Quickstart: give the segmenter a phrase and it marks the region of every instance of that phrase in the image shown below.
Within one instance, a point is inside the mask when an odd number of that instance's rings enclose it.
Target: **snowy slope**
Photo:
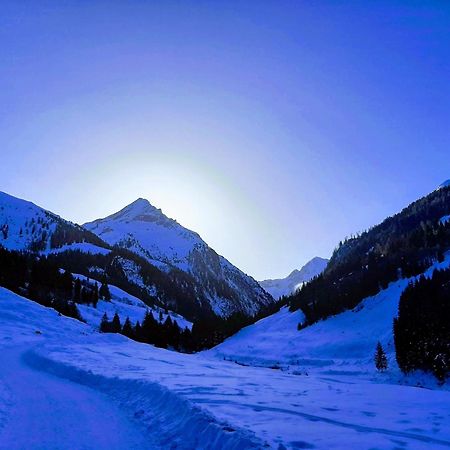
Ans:
[[[192,323],[180,315],[171,311],[166,312],[162,309],[157,307],[150,307],[138,298],[113,285],[108,285],[111,296],[111,301],[99,300],[95,309],[92,305],[82,304],[77,305],[83,319],[89,324],[97,328],[99,327],[103,314],[106,313],[110,321],[116,312],[117,313],[122,325],[128,316],[134,326],[138,320],[141,324],[148,310],[152,313],[156,320],[159,320],[161,314],[163,323],[169,315],[173,321],[176,321],[180,328],[192,328]],[[74,278],[78,278],[82,281],[88,281],[92,284],[95,280],[79,274],[73,274]]]
[[[100,253],[109,251],[105,248],[98,245],[107,246],[96,237],[92,235],[79,226],[64,220],[55,214],[27,201],[12,196],[0,191],[0,245],[10,250],[29,250],[50,252],[52,248],[61,246],[59,242],[67,235],[67,244],[64,248]],[[58,232],[58,245],[52,245],[52,237]]]
[[[261,288],[256,281],[239,270],[207,245],[198,234],[185,228],[175,221],[165,216],[160,209],[155,208],[146,199],[138,199],[120,211],[105,218],[84,224],[85,228],[91,231],[110,244],[121,246],[136,253],[166,272],[175,273],[180,270],[190,275],[195,283],[195,289],[217,315],[227,316],[238,310],[253,315],[263,307],[273,302],[272,297]]]
[[[297,326],[304,318],[301,311],[290,312],[286,306],[279,312],[241,330],[235,335],[208,352],[218,357],[235,360],[243,363],[267,366],[275,365],[290,366],[294,370],[309,371],[348,371],[374,373],[373,356],[377,341],[381,342],[387,354],[391,366],[396,367],[392,330],[393,318],[397,316],[400,296],[411,279],[399,279],[374,296],[367,298],[354,309],[329,318],[298,331]],[[450,251],[443,263],[436,263],[424,273],[430,276],[435,268],[445,268],[450,266]]]
[[[295,270],[285,278],[281,279],[271,279],[260,281],[259,284],[276,299],[278,299],[285,295],[290,295],[300,288],[302,284],[310,280],[324,271],[329,260],[319,257],[315,257],[307,263],[299,270]]]
[[[0,449],[39,448],[65,450],[76,448],[99,449],[113,448],[158,449],[240,449],[260,448],[285,449],[314,448],[319,450],[354,448],[362,450],[404,448],[414,450],[450,447],[449,412],[450,393],[444,389],[421,389],[356,375],[322,374],[301,375],[293,372],[242,366],[206,354],[194,355],[180,354],[131,341],[122,336],[96,333],[88,325],[60,316],[55,312],[0,288],[0,352],[2,360],[0,367]]]

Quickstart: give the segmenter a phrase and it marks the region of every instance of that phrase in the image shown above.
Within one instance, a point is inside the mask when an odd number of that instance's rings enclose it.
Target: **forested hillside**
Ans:
[[[306,317],[305,326],[312,323],[356,306],[362,299],[375,294],[389,283],[399,278],[412,276],[420,273],[434,261],[442,259],[444,251],[450,247],[450,222],[441,219],[448,215],[450,210],[450,187],[443,187],[408,206],[400,212],[360,235],[341,242],[335,251],[324,273],[305,285],[294,295],[288,299],[291,310],[302,309]]]

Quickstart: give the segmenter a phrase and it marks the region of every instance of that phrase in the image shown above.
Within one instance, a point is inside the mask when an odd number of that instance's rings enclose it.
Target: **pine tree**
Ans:
[[[386,355],[384,351],[380,342],[378,342],[376,347],[375,358],[374,356],[375,365],[378,371],[384,371],[388,368],[388,364]]]
[[[130,338],[134,338],[133,328],[130,320],[129,317],[127,317],[122,328],[122,334]]]
[[[99,294],[100,298],[104,300],[109,301],[111,300],[111,296],[108,285],[106,282],[107,281],[102,281],[102,282],[101,286],[99,290]]]
[[[92,303],[95,309],[97,306],[99,298],[99,291],[98,284],[96,281],[93,290]]]
[[[148,343],[155,343],[156,336],[156,332],[158,324],[155,319],[152,313],[148,309],[142,324],[141,337],[142,341]]]
[[[100,331],[105,333],[110,331],[110,325],[106,312],[105,312],[102,318],[100,326]]]
[[[136,322],[133,332],[134,334],[134,339],[138,341],[142,341],[142,329],[141,325],[139,321]]]
[[[118,316],[117,312],[116,312],[112,320],[111,325],[111,332],[114,333],[121,333],[122,329],[119,316]]]

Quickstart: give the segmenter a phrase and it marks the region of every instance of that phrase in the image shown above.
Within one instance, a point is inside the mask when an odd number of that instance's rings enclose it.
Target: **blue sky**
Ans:
[[[69,219],[81,223],[113,212],[142,196],[184,225],[197,231],[215,249],[257,279],[285,275],[314,256],[329,256],[339,239],[375,224],[450,177],[450,2],[402,2],[272,1],[208,1],[169,1],[3,2],[0,20],[0,190],[31,200]]]

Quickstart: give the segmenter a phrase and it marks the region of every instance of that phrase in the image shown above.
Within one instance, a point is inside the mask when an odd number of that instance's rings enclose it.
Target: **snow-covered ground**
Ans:
[[[424,389],[395,383],[389,375],[359,374],[353,369],[346,373],[339,364],[305,374],[300,370],[282,370],[246,366],[223,360],[219,349],[195,355],[180,354],[131,341],[120,335],[100,334],[88,325],[60,316],[56,312],[0,288],[0,448],[97,448],[118,448],[245,449],[249,448],[382,449],[410,449],[443,448],[450,446],[450,393],[446,388]],[[280,330],[284,321],[287,338],[302,314],[282,311],[275,319]],[[265,344],[272,354],[276,354],[278,342],[274,341],[272,346]]]

